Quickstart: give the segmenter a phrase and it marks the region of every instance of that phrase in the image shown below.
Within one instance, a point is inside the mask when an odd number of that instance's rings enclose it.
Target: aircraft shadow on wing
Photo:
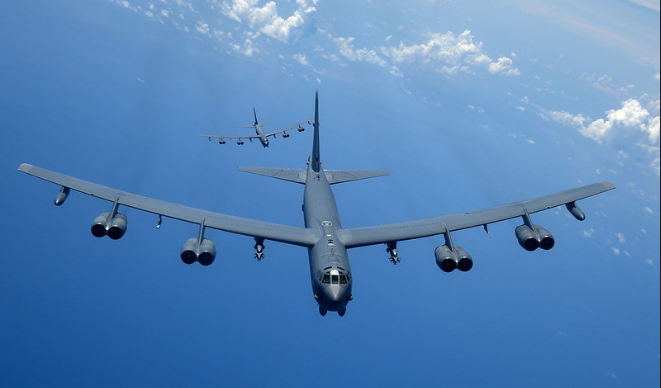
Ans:
[[[224,135],[208,135],[200,134],[201,137],[207,137],[210,142],[213,139],[218,139],[218,143],[222,145],[226,144],[226,141],[230,139],[236,139],[238,145],[243,145],[246,139],[252,142],[254,139],[259,140],[263,147],[265,148],[269,146],[269,137],[276,138],[278,134],[282,134],[282,138],[287,138],[291,135],[287,131],[296,129],[298,132],[302,132],[306,129],[302,126],[305,124],[311,125],[312,118],[307,119],[285,128],[272,132],[265,132],[263,127],[271,123],[270,122],[264,123],[259,123],[257,118],[255,109],[253,107],[254,120],[254,124],[249,126],[244,126],[241,128],[251,128],[255,130],[255,135],[236,136]]]
[[[22,164],[18,170],[62,186],[54,201],[57,206],[63,204],[72,189],[113,203],[111,209],[94,219],[91,229],[93,236],[120,239],[127,230],[127,217],[119,212],[121,206],[131,207],[158,215],[158,228],[163,216],[199,225],[199,234],[185,241],[180,252],[180,259],[187,264],[199,263],[205,266],[212,264],[216,256],[216,245],[204,236],[206,227],[254,238],[255,259],[264,259],[265,240],[281,242],[307,248],[308,252],[313,296],[317,303],[321,316],[332,310],[343,316],[348,303],[353,299],[352,290],[353,279],[347,251],[352,248],[385,243],[390,262],[396,264],[400,261],[396,244],[400,241],[443,235],[445,244],[436,247],[434,254],[437,266],[444,272],[469,271],[473,266],[473,259],[465,249],[453,242],[451,232],[482,226],[488,233],[488,224],[521,217],[522,224],[516,227],[514,233],[519,244],[527,251],[552,249],[556,241],[548,230],[532,221],[532,214],[563,205],[578,221],[584,221],[585,215],[575,202],[616,188],[611,182],[605,181],[543,196],[484,209],[405,222],[354,228],[343,228],[331,186],[340,183],[387,175],[388,171],[326,170],[321,167],[318,98],[318,92],[315,97],[314,135],[311,152],[305,169],[240,167],[242,171],[288,181],[303,185],[303,204],[304,226],[300,227],[273,223],[223,214],[184,206],[118,190],[27,164]]]

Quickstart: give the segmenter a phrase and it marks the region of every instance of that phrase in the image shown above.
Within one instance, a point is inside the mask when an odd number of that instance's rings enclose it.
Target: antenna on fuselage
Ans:
[[[321,168],[320,154],[319,141],[319,121],[318,98],[318,90],[315,93],[315,113],[313,126],[314,128],[314,135],[312,155],[311,161],[312,163],[312,167],[315,172],[320,172]]]

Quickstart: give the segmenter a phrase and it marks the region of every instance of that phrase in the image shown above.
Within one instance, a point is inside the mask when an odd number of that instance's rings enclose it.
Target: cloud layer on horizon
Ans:
[[[660,150],[659,146],[660,132],[659,100],[650,102],[650,106],[657,111],[656,116],[652,115],[648,109],[644,108],[638,99],[631,98],[621,102],[621,108],[606,111],[606,117],[593,120],[580,113],[574,114],[564,111],[553,111],[541,109],[541,116],[546,120],[552,120],[563,125],[576,128],[580,134],[603,144],[612,142],[615,138],[632,133],[635,139],[637,134],[642,134],[644,139],[638,140],[638,146],[651,155],[653,159],[649,166],[660,175]]]

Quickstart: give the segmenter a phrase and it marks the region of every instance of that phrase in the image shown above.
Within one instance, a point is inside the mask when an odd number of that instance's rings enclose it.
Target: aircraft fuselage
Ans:
[[[268,139],[265,135],[265,133],[260,124],[255,124],[254,128],[255,128],[256,133],[259,137],[259,139],[263,147],[268,147],[269,143]]]
[[[352,280],[349,261],[346,249],[336,237],[336,232],[341,226],[335,199],[332,191],[324,172],[320,167],[317,173],[309,163],[305,187],[303,208],[305,225],[308,228],[318,228],[323,231],[322,238],[313,246],[309,248],[309,262],[313,293],[321,314],[325,315],[327,311],[337,311],[341,316],[345,313],[347,304],[352,298]]]

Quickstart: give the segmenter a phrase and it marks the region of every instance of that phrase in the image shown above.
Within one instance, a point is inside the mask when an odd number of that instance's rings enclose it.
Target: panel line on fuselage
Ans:
[[[310,274],[315,298],[322,310],[344,312],[351,297],[352,284],[347,250],[336,237],[337,231],[341,225],[334,195],[323,170],[315,172],[310,164],[307,174],[304,195],[304,209],[305,227],[310,228],[318,228],[322,230],[323,236],[309,251]]]

